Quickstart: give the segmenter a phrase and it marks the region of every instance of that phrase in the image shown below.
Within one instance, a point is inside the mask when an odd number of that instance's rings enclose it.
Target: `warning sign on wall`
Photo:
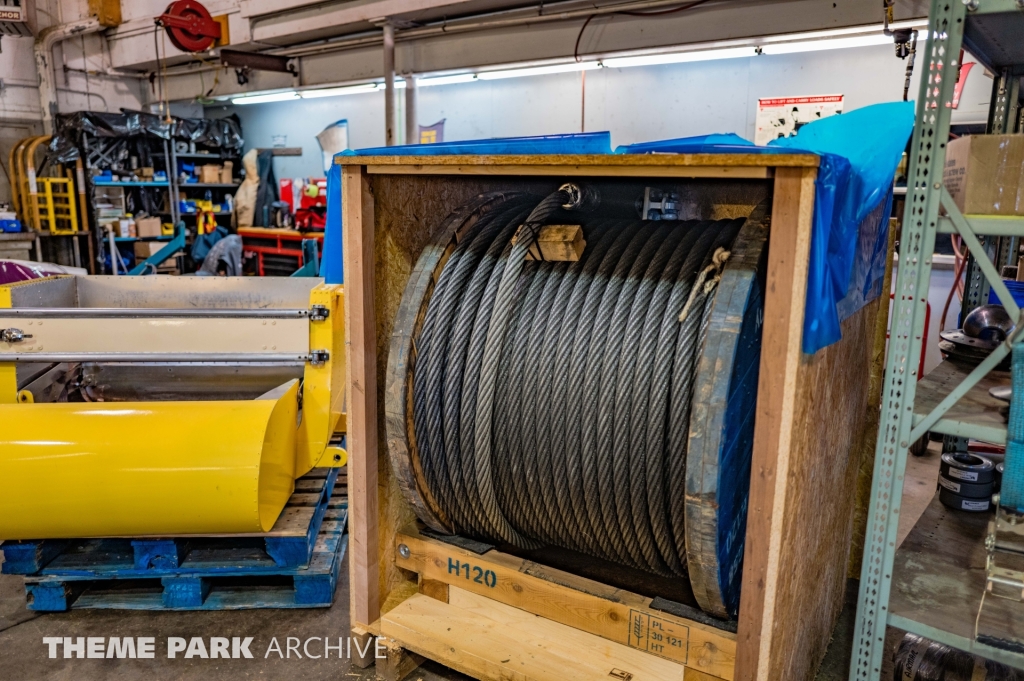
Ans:
[[[756,120],[755,144],[763,145],[774,139],[792,136],[805,124],[829,116],[843,112],[844,95],[836,95],[766,98],[759,98]]]

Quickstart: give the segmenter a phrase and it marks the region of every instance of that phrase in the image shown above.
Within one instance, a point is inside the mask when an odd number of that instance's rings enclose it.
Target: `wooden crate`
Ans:
[[[377,669],[386,678],[400,678],[425,656],[480,679],[734,679],[811,679],[824,653],[843,602],[860,442],[868,408],[867,388],[878,300],[843,322],[843,340],[809,357],[800,352],[818,158],[810,155],[700,155],[356,157],[341,158],[346,286],[352,621],[355,634],[381,637],[386,652]],[[736,632],[714,627],[698,613],[662,610],[649,598],[496,551],[476,552],[417,533],[414,515],[391,472],[384,428],[384,378],[393,319],[414,264],[445,216],[482,192],[509,189],[548,193],[569,179],[593,182],[677,182],[684,201],[697,200],[704,218],[744,217],[768,194],[772,199],[767,284],[741,605]]]

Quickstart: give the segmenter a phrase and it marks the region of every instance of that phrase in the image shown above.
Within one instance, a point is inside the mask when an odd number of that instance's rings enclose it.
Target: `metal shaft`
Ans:
[[[383,31],[384,72],[385,82],[385,102],[386,146],[392,146],[396,144],[395,108],[395,99],[394,94],[395,84],[394,35],[394,26],[389,22],[384,24]]]
[[[420,144],[418,125],[417,112],[417,106],[418,94],[415,75],[410,73],[405,76],[405,144]]]

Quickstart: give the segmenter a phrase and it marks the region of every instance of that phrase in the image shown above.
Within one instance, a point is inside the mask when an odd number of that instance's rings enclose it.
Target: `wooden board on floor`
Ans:
[[[651,608],[651,599],[493,550],[479,554],[408,531],[398,535],[399,552],[396,561],[399,566],[416,573],[422,578],[447,583],[449,587],[449,600],[455,588],[514,607],[533,616],[539,616],[664,659],[668,659],[719,678],[732,679],[735,651],[735,634]]]
[[[635,681],[685,681],[685,666],[659,658],[543,618],[452,586],[448,605],[418,593],[385,615],[381,621],[382,634],[399,642],[406,648],[478,679],[516,679],[542,681],[606,681],[610,678]]]

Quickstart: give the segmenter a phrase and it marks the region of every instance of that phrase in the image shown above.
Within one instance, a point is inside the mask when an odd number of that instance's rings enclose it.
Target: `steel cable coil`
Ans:
[[[697,281],[723,250],[727,251],[743,221],[651,221],[596,220],[584,227],[588,245],[577,262],[545,262],[526,259],[538,233],[572,198],[562,189],[542,200],[516,195],[478,221],[448,257],[431,296],[417,345],[417,364],[412,378],[415,435],[426,483],[457,533],[534,549],[550,543],[668,576],[686,574],[684,502],[686,436],[693,377],[713,282]]]
[[[617,217],[623,210],[586,211],[586,192],[570,185],[544,198],[511,192],[485,195],[449,216],[435,246],[424,252],[405,294],[389,365],[389,383],[399,405],[388,421],[393,461],[415,510],[430,528],[528,550],[554,545],[667,577],[690,576],[696,599],[707,612],[735,616],[742,546],[760,331],[765,212],[758,206],[756,219],[647,221]],[[539,260],[536,239],[546,224],[581,224],[587,244],[577,261]],[[728,515],[717,516],[720,502]]]

